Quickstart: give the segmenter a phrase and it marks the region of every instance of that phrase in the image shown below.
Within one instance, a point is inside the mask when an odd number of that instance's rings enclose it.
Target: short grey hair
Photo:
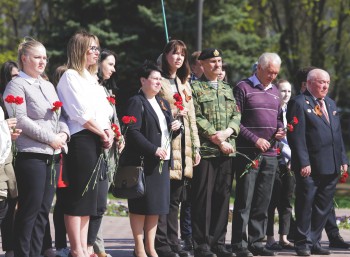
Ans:
[[[266,52],[261,55],[258,60],[258,65],[259,63],[260,67],[264,69],[268,67],[270,63],[280,66],[282,62],[281,59],[277,53],[270,53]]]
[[[318,69],[314,69],[310,71],[309,72],[307,76],[307,81],[309,81],[317,78],[320,73],[324,73],[328,74],[329,77],[329,73],[326,71],[322,69],[320,69],[316,68]]]

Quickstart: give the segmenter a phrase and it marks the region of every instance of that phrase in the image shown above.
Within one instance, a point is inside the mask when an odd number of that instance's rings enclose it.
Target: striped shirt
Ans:
[[[270,84],[265,88],[260,83],[255,74],[253,76],[238,83],[234,89],[234,95],[241,113],[241,118],[240,133],[237,139],[237,150],[247,152],[257,151],[255,144],[259,138],[263,138],[269,141],[271,139],[278,128],[283,128],[283,121],[279,95],[279,91],[274,85]],[[271,148],[263,154],[269,156],[276,156],[276,151]]]

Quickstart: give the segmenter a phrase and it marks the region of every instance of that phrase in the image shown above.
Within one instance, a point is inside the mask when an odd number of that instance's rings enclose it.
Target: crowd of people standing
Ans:
[[[35,39],[27,38],[18,47],[18,63],[10,61],[3,65],[0,82],[3,102],[0,114],[0,223],[2,227],[3,248],[7,257],[51,256],[64,257],[109,257],[104,248],[101,225],[107,202],[107,195],[118,165],[143,165],[147,192],[141,197],[128,200],[130,225],[135,243],[133,255],[139,257],[223,257],[275,256],[280,249],[295,250],[300,257],[315,254],[328,255],[332,252],[320,246],[321,232],[326,227],[331,247],[350,248],[340,235],[335,220],[333,198],[339,175],[347,174],[348,164],[336,104],[327,96],[331,78],[327,71],[314,67],[304,72],[302,93],[292,98],[292,85],[286,80],[279,80],[274,84],[283,62],[277,53],[264,53],[259,57],[252,75],[232,86],[228,83],[223,51],[216,48],[209,48],[189,54],[186,44],[180,40],[172,40],[166,44],[157,62],[146,60],[138,70],[139,91],[117,108],[118,91],[114,91],[117,56],[113,51],[101,49],[98,37],[85,31],[79,31],[72,36],[67,45],[67,63],[57,68],[51,83],[45,75],[45,69],[48,62],[45,46]],[[234,177],[236,181],[230,248],[226,244],[230,199]],[[54,214],[56,252],[52,252],[48,217],[55,193],[56,199]],[[275,241],[273,231],[275,208],[279,214],[279,242]],[[120,113],[135,120],[123,127]],[[294,190],[295,194],[295,222],[292,215]],[[179,238],[179,212],[181,233],[182,244]],[[68,250],[66,233],[71,244]]]

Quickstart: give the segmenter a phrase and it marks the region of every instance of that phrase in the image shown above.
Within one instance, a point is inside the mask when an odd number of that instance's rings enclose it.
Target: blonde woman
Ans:
[[[113,133],[111,129],[110,118],[113,114],[113,110],[108,101],[106,93],[98,83],[96,77],[98,59],[100,50],[98,38],[91,34],[83,31],[75,34],[69,41],[67,49],[67,70],[62,76],[57,86],[58,95],[63,103],[63,108],[68,117],[68,126],[72,136],[68,145],[69,149],[67,157],[67,170],[69,185],[65,199],[64,214],[65,212],[65,222],[71,247],[71,255],[75,257],[87,257],[91,255],[88,252],[87,243],[88,231],[90,216],[96,215],[97,207],[97,200],[98,184],[94,187],[94,182],[99,173],[94,169],[97,163],[102,148],[109,149],[113,141]],[[88,184],[90,177],[92,182]]]
[[[190,70],[187,58],[187,48],[184,42],[180,40],[171,40],[165,47],[162,54],[162,60],[161,65],[164,79],[162,81],[162,88],[159,95],[170,103],[173,117],[183,123],[183,130],[177,137],[173,139],[171,146],[174,160],[173,166],[170,170],[170,200],[170,207],[168,215],[161,215],[159,219],[156,240],[156,249],[160,257],[176,257],[177,254],[183,257],[191,256],[189,252],[182,250],[178,238],[178,215],[181,198],[186,189],[185,184],[189,182],[192,177],[193,167],[199,164],[200,160],[199,150],[199,139],[197,130],[195,113],[189,83],[187,82]],[[182,100],[182,111],[175,106],[175,101],[179,101],[180,97]]]
[[[18,62],[20,70],[19,75],[7,84],[4,94],[4,99],[10,95],[22,97],[23,103],[15,107],[15,113],[12,104],[5,102],[6,108],[10,117],[17,116],[17,128],[22,129],[22,133],[16,141],[16,145],[18,150],[15,163],[15,171],[18,189],[18,208],[15,219],[14,231],[15,244],[14,248],[15,256],[40,256],[47,218],[55,192],[56,177],[59,171],[59,161],[61,149],[65,146],[69,135],[68,127],[60,115],[52,111],[53,103],[59,100],[53,85],[41,77],[48,61],[45,47],[38,41],[31,39],[27,39],[18,47]]]

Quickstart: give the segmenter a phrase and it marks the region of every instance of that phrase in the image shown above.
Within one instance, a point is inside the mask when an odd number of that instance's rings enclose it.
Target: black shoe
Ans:
[[[187,237],[189,238],[185,238],[183,242],[183,250],[188,251],[192,251],[193,249],[193,244],[192,237]]]
[[[197,249],[195,250],[194,251],[194,257],[217,257],[217,255],[209,250]]]
[[[251,246],[251,247],[248,248],[251,253],[255,256],[276,256],[277,254],[277,252],[270,250],[264,247],[259,247],[261,248]]]
[[[298,256],[310,256],[311,254],[310,250],[306,249],[296,249],[296,252]]]
[[[345,242],[343,238],[338,234],[337,236],[330,238],[329,239],[329,247],[332,248],[339,248],[346,249],[350,248],[350,244]]]
[[[174,250],[172,251],[176,253],[181,257],[191,257],[191,256],[190,252],[186,251],[182,249],[178,249],[180,250]]]
[[[312,248],[311,250],[311,254],[316,255],[330,255],[331,253],[332,252],[328,250],[320,247],[316,247],[318,248]]]
[[[253,255],[247,248],[243,247],[236,247],[232,246],[232,252],[238,257],[252,257]]]
[[[227,248],[223,245],[220,245],[215,247],[215,246],[211,248],[213,252],[218,256],[216,257],[235,257],[236,255],[237,254],[233,253],[226,249]]]
[[[180,257],[178,254],[172,251],[168,251],[164,252],[158,252],[158,257]]]

